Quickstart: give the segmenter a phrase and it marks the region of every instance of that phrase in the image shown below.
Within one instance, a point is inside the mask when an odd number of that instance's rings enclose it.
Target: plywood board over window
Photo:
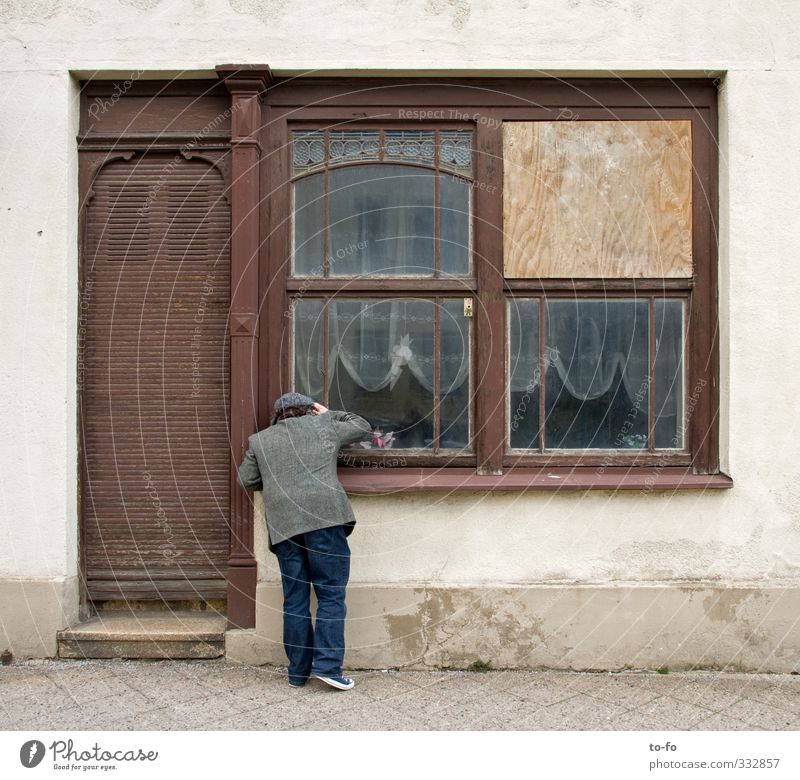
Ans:
[[[503,129],[504,187],[504,270],[506,278],[578,278],[692,277],[691,181],[692,177],[691,121],[577,121],[553,122],[506,122]]]

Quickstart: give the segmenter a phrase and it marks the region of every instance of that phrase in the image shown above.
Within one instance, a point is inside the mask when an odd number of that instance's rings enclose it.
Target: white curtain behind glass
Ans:
[[[632,398],[644,387],[646,393],[648,366],[648,318],[646,302],[558,301],[550,300],[549,304],[545,359],[547,370],[556,370],[569,393],[580,400],[590,400],[600,397],[611,389],[616,375],[620,371],[627,394]],[[511,303],[510,326],[518,329],[516,339],[520,344],[520,354],[511,356],[512,364],[511,391],[531,391],[538,385],[538,341],[526,336],[537,331],[537,324],[532,320],[539,315],[535,306]]]
[[[337,360],[355,383],[369,392],[392,389],[402,371],[410,371],[423,388],[432,393],[434,386],[434,303],[430,301],[402,299],[387,301],[372,301],[339,299],[329,302],[329,388]],[[322,305],[320,301],[306,300],[297,302],[295,309],[295,388],[314,397],[323,397],[322,319]],[[440,374],[442,392],[453,392],[467,380],[469,367],[469,342],[468,323],[442,308],[441,348],[442,370]]]

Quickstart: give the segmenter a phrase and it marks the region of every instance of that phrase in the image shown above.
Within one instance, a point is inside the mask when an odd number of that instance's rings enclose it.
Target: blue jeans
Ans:
[[[345,651],[344,624],[346,613],[345,592],[350,570],[350,550],[343,525],[339,525],[296,535],[275,545],[274,549],[281,573],[284,599],[283,638],[288,664],[289,682],[302,684],[309,675],[340,676]],[[310,616],[310,590],[312,584],[318,601],[314,628]]]

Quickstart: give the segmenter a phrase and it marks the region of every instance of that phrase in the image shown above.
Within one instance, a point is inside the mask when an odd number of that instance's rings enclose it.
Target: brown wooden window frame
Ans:
[[[474,176],[461,175],[441,169],[439,157],[440,145],[440,131],[473,129],[462,124],[449,123],[413,125],[405,122],[387,124],[362,121],[357,123],[337,122],[334,130],[349,130],[380,131],[378,159],[330,166],[327,153],[322,164],[308,175],[320,173],[325,177],[323,193],[323,250],[322,275],[310,277],[293,275],[291,267],[293,253],[291,249],[287,258],[288,273],[285,281],[290,310],[294,302],[306,299],[321,300],[324,312],[322,334],[325,380],[332,369],[328,364],[328,335],[327,318],[328,304],[334,297],[338,300],[403,300],[428,301],[433,302],[434,340],[433,442],[430,449],[346,450],[340,455],[340,464],[355,467],[395,467],[385,465],[410,462],[419,467],[475,466],[474,439],[474,415],[470,414],[471,452],[457,454],[452,450],[440,448],[441,416],[439,406],[439,377],[440,305],[444,300],[461,301],[474,295],[476,291],[474,257],[469,257],[469,273],[448,279],[442,276],[440,244],[440,176],[451,175],[470,181]],[[330,244],[328,175],[330,171],[358,165],[388,165],[434,172],[434,204],[433,275],[373,276],[366,280],[351,276],[331,275],[329,265]],[[384,158],[384,135],[386,130],[430,130],[434,136],[434,159],[431,166]],[[293,132],[318,131],[326,136],[325,149],[331,124],[326,120],[315,122],[290,122],[288,143],[291,149]],[[470,331],[468,383],[472,384],[474,374],[474,327]],[[289,334],[289,373],[287,387],[291,386],[293,338]],[[474,196],[470,188],[470,216],[474,221]],[[321,403],[329,404],[327,381]],[[289,182],[290,186],[303,176],[293,176]],[[470,140],[474,146],[474,132]],[[293,226],[290,218],[290,232]]]
[[[259,424],[267,422],[269,400],[291,388],[289,301],[293,295],[367,297],[473,297],[472,455],[454,457],[446,453],[406,456],[407,468],[375,468],[385,454],[369,453],[341,462],[340,475],[346,488],[365,491],[475,488],[479,489],[656,487],[731,487],[732,480],[719,472],[719,368],[717,306],[717,91],[711,81],[696,79],[354,79],[316,78],[277,79],[265,95],[265,124],[263,129],[262,212],[261,294],[259,384]],[[503,123],[507,121],[688,119],[692,130],[692,278],[576,279],[505,279],[503,275]],[[548,298],[679,297],[687,302],[684,404],[693,399],[684,435],[685,450],[653,450],[511,451],[507,437],[507,378],[506,307],[510,298],[543,296]],[[455,280],[435,277],[355,278],[292,278],[291,273],[291,130],[344,127],[396,129],[469,129],[473,130],[472,276]],[[390,452],[394,459],[405,454],[399,449]]]

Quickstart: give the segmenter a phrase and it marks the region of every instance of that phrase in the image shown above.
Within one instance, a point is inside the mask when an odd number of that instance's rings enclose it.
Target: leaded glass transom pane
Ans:
[[[292,133],[292,149],[293,175],[298,176],[318,169],[356,162],[383,161],[404,163],[435,167],[437,163],[436,132],[431,130],[385,130],[381,144],[381,132],[377,130],[321,130],[317,131],[296,131]],[[443,170],[467,177],[472,177],[472,132],[468,130],[441,130],[439,134],[438,167]]]

